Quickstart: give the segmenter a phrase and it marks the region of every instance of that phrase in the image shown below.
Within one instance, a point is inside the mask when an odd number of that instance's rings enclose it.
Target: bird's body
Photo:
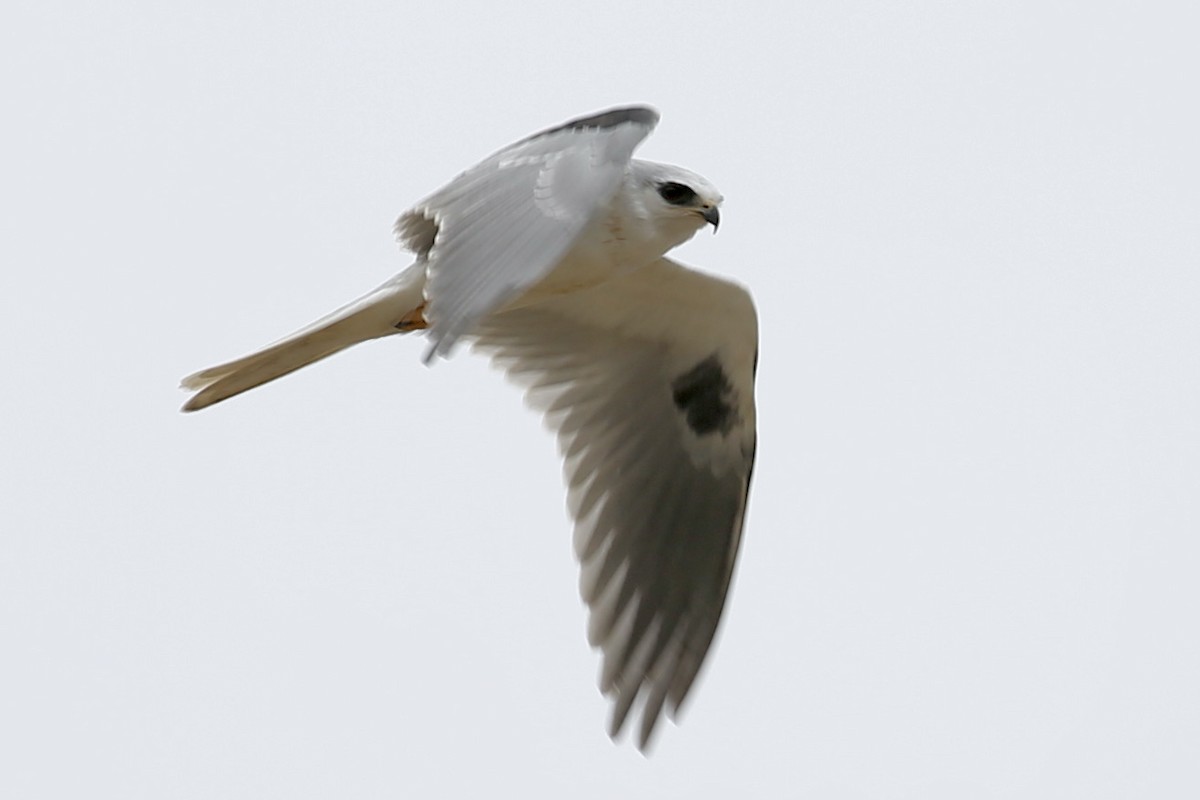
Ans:
[[[583,573],[581,590],[590,608],[589,640],[605,652],[602,689],[615,700],[611,732],[616,734],[639,696],[644,706],[639,742],[645,746],[665,702],[677,709],[692,684],[711,643],[727,593],[740,539],[755,443],[753,387],[757,348],[756,316],[750,296],[734,284],[684,268],[663,255],[707,224],[717,225],[720,194],[703,178],[680,168],[630,159],[631,153],[658,120],[652,109],[633,107],[596,114],[534,135],[496,153],[402,215],[395,232],[417,258],[410,267],[364,296],[290,336],[249,356],[190,375],[182,385],[195,393],[183,407],[195,411],[257,386],[360,342],[423,330],[432,341],[425,359],[448,354],[458,340],[469,340],[523,385],[559,436]]]

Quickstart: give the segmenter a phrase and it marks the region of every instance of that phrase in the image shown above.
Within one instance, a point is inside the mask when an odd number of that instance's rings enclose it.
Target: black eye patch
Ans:
[[[696,194],[694,190],[683,184],[672,182],[666,182],[658,186],[658,192],[663,199],[670,204],[680,206],[689,204],[696,198]]]

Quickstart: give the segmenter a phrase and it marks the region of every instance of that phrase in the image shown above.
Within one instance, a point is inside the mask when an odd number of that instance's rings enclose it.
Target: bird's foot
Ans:
[[[425,304],[423,303],[404,315],[395,326],[401,332],[409,332],[417,330],[423,330],[428,328],[428,322],[425,318],[424,314]]]

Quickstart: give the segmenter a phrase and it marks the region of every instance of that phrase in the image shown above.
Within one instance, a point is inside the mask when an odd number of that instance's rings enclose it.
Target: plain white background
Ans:
[[[1186,3],[524,3],[58,3],[16,2],[4,19],[0,331],[5,342],[0,410],[0,796],[15,798],[465,797],[1188,798],[1200,795],[1200,421],[1200,178],[1195,11]],[[678,727],[665,726],[649,759],[604,737],[597,657],[587,649],[555,444],[515,391],[469,352],[427,370],[418,341],[377,341],[199,415],[178,414],[180,376],[269,342],[368,289],[407,264],[389,229],[405,207],[497,147],[572,116],[627,102],[653,102],[664,119],[640,155],[700,171],[727,195],[720,234],[699,236],[675,256],[746,283],[760,304],[759,455],[740,569],[717,646]]]

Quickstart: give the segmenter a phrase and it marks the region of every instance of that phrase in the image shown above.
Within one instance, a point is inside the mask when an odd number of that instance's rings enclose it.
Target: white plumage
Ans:
[[[754,378],[758,333],[753,302],[741,286],[687,269],[663,256],[706,224],[717,225],[721,195],[704,178],[677,167],[634,160],[631,154],[659,120],[651,108],[628,106],[571,121],[505,147],[401,215],[395,232],[417,258],[410,267],[365,296],[255,354],[190,375],[181,384],[194,393],[182,408],[194,411],[270,381],[364,340],[421,331],[431,340],[425,359],[448,354],[459,340],[469,340],[521,385],[559,437],[582,570],[581,590],[590,610],[588,640],[604,653],[601,688],[614,702],[610,733],[616,736],[636,703],[643,707],[638,743],[645,748],[664,707],[673,712],[683,702],[710,647],[728,592],[741,536],[755,445]]]

